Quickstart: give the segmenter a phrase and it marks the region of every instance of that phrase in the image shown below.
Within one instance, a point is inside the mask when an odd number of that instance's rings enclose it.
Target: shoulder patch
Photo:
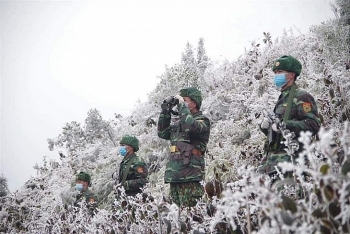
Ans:
[[[309,112],[312,110],[311,105],[311,103],[308,103],[306,102],[302,104],[302,105],[304,112],[308,113]]]
[[[136,169],[138,173],[143,173],[144,171],[143,167],[139,166],[140,167],[136,167],[138,168]]]

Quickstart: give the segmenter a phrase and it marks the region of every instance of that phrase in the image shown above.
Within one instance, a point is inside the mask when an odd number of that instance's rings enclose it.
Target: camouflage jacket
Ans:
[[[123,179],[125,173],[127,173],[125,182],[123,186],[124,186],[125,191],[126,195],[131,196],[135,196],[136,194],[141,192],[141,190],[146,183],[148,183],[148,168],[145,162],[139,157],[134,153],[134,154],[129,155],[124,157],[120,165],[119,170],[118,180],[117,183],[121,183]],[[131,165],[130,167],[128,172],[127,170],[127,166],[131,161]]]
[[[301,131],[310,131],[313,135],[317,134],[319,130],[321,125],[315,100],[311,95],[304,90],[300,89],[296,86],[295,96],[292,103],[289,120],[286,121],[286,128],[297,135],[294,139],[298,139]],[[291,87],[290,87],[282,91],[275,106],[274,111],[276,117],[283,121],[283,117],[287,107],[287,103]],[[277,133],[273,131],[272,136],[273,142],[269,143],[268,138],[265,144],[265,150],[268,152],[279,152],[284,151],[285,145],[281,144],[283,138],[281,133]],[[265,135],[269,135],[269,130],[272,131],[270,127],[269,129],[262,129]],[[299,147],[299,151],[301,151],[303,147]]]
[[[79,203],[82,202],[83,198],[85,198],[86,203],[94,203],[97,207],[98,200],[96,195],[88,188],[86,190],[80,193],[76,196],[76,200],[74,204],[74,206],[79,207]]]
[[[191,154],[189,158],[189,162],[184,162],[183,156],[178,152],[171,152],[166,168],[165,175],[165,183],[172,183],[196,181],[200,181],[204,179],[205,171],[205,165],[204,154],[207,148],[207,144],[209,140],[210,130],[210,122],[208,118],[204,116],[201,111],[191,114],[190,110],[183,104],[178,104],[179,115],[179,119],[171,125],[171,113],[167,110],[162,110],[158,122],[158,137],[171,141],[171,146],[178,146],[178,142],[188,143],[192,147],[202,152],[202,156]]]

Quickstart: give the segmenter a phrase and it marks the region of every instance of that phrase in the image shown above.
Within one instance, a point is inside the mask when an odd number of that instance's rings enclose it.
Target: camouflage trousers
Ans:
[[[286,152],[280,152],[278,153],[274,152],[272,153],[268,153],[267,156],[260,165],[257,171],[263,174],[267,174],[271,179],[271,185],[277,184],[276,185],[278,186],[278,181],[282,180],[281,179],[277,172],[276,168],[278,163],[281,162],[291,162],[291,156],[287,155]],[[306,196],[305,192],[302,187],[299,186],[297,180],[294,176],[292,171],[288,171],[283,174],[283,178],[286,179],[290,179],[295,180],[296,185],[295,186],[295,195],[299,200],[299,198],[303,198]],[[282,182],[280,186],[281,187],[276,187],[279,192],[283,192],[283,184]],[[304,172],[304,173],[301,175],[305,177],[309,174]],[[308,163],[308,159],[306,157],[305,160],[306,164]],[[295,164],[295,158],[294,156],[293,161]]]
[[[202,197],[204,193],[204,189],[200,182],[185,182],[183,183],[170,183],[170,196],[173,202],[177,204],[180,207],[194,207],[197,203],[198,200]]]
[[[260,165],[257,171],[263,174],[274,174],[277,172],[275,167],[276,167],[279,162],[291,162],[291,156],[290,156],[285,152],[281,151],[283,152],[269,152],[263,160]]]

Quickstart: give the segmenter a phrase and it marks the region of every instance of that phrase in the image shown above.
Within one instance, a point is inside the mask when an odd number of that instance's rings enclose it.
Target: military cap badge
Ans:
[[[140,166],[138,167],[137,168],[137,172],[139,173],[143,173],[144,171],[142,167]]]
[[[312,108],[311,107],[311,103],[303,103],[303,108],[304,112],[308,113],[309,112],[310,112]]]

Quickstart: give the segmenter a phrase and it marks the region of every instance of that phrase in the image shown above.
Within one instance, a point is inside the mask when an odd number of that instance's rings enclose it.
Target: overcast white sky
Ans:
[[[11,192],[19,188],[31,175],[35,175],[34,164],[42,161],[44,154],[50,158],[57,158],[57,152],[48,151],[47,138],[57,137],[66,122],[77,121],[83,124],[89,108],[98,108],[106,120],[113,118],[114,113],[128,114],[139,98],[143,102],[158,83],[157,76],[163,73],[165,65],[172,65],[179,62],[187,41],[196,47],[199,37],[205,38],[205,46],[208,56],[215,60],[224,59],[234,60],[249,46],[251,41],[262,38],[262,32],[270,32],[274,38],[282,35],[283,29],[296,28],[305,34],[311,26],[334,17],[329,0],[250,1],[246,0],[210,1],[201,0],[153,1],[101,1],[89,2],[73,1],[0,1],[1,13],[0,37],[1,100],[0,173],[7,177]]]

